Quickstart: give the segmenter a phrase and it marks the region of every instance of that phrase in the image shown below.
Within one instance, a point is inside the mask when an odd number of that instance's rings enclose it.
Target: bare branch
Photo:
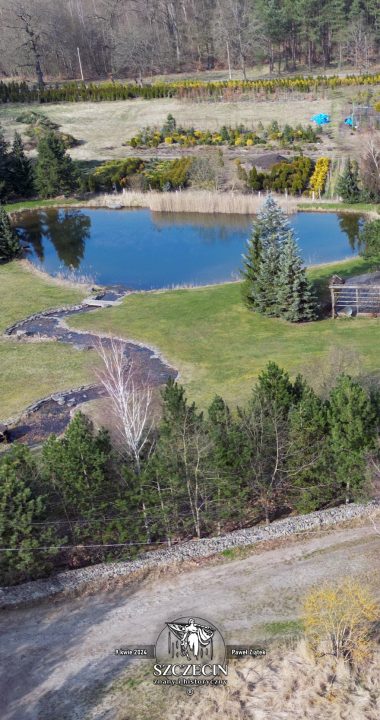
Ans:
[[[148,383],[137,378],[137,372],[132,360],[127,358],[125,352],[125,345],[122,341],[114,340],[100,341],[97,345],[97,351],[103,362],[103,367],[96,371],[97,376],[110,398],[117,423],[118,430],[125,445],[127,454],[133,459],[137,471],[139,472],[141,453],[148,441],[151,433],[153,422],[151,410],[152,406],[152,388]]]

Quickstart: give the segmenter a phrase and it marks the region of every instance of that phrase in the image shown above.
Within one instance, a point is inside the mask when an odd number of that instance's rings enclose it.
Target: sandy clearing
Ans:
[[[352,529],[338,529],[274,549],[254,553],[243,559],[197,568],[143,583],[134,589],[122,588],[79,599],[27,609],[3,612],[0,621],[1,642],[0,663],[3,670],[0,682],[0,707],[2,720],[82,720],[97,703],[102,687],[125,671],[126,661],[113,655],[115,648],[125,645],[154,643],[164,623],[171,618],[192,614],[208,618],[222,629],[227,642],[254,642],[267,636],[263,624],[279,620],[295,619],[298,615],[300,597],[311,584],[348,574],[374,577],[374,570],[379,567],[380,536],[376,535],[371,523]]]

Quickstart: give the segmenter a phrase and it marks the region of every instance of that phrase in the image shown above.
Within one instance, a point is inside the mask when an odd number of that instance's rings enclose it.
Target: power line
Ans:
[[[77,548],[82,549],[116,547],[141,546],[153,546],[159,544],[168,545],[168,541],[155,541],[150,543],[136,542],[104,544],[82,545],[72,545],[50,546],[45,546],[29,548],[16,548],[4,547],[0,548],[0,552],[16,552],[45,551],[54,550],[77,549]]]

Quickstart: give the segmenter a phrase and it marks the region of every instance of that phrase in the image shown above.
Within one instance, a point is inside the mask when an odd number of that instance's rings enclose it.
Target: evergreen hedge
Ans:
[[[368,86],[380,84],[380,73],[368,74],[352,75],[344,77],[330,76],[279,78],[263,80],[234,80],[209,82],[194,80],[170,82],[157,82],[141,86],[133,83],[114,82],[96,83],[69,82],[62,84],[48,85],[43,90],[26,82],[0,82],[0,103],[32,103],[85,102],[112,101],[136,98],[152,99],[176,96],[191,99],[232,99],[248,94],[271,95],[280,90],[286,90],[304,93],[314,92],[321,89],[355,86]]]

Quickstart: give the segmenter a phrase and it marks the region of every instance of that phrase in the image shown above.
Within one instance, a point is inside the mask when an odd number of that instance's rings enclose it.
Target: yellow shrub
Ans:
[[[166,136],[164,142],[167,144],[172,144],[173,142],[173,138],[169,136],[167,138]]]
[[[322,157],[317,160],[314,171],[310,179],[311,195],[314,191],[319,197],[324,191],[330,166],[330,160],[326,157]]]
[[[371,654],[370,634],[372,625],[379,618],[379,608],[368,586],[353,578],[348,577],[340,581],[315,587],[306,595],[303,606],[303,620],[306,636],[314,653],[318,655],[332,655],[338,658],[341,657],[355,664],[363,663]]]
[[[246,142],[247,147],[248,146],[252,146],[254,143],[252,139],[250,138],[248,138]]]

